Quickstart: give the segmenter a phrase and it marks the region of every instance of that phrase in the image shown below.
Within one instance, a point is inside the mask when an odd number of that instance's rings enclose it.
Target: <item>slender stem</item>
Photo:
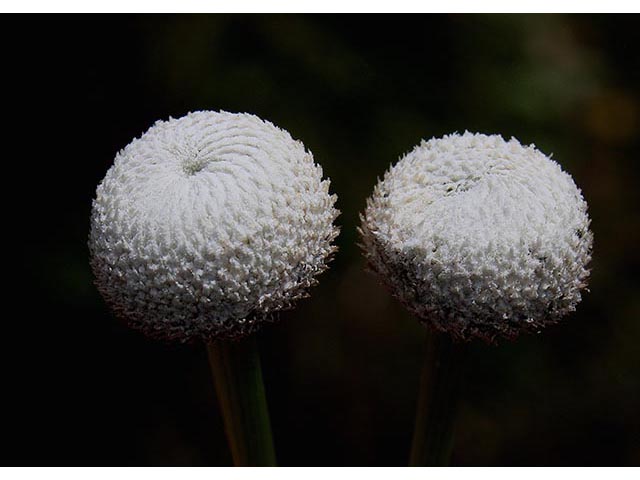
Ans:
[[[238,342],[221,342],[208,345],[208,352],[219,402],[224,422],[227,438],[235,466],[275,466],[276,462],[258,349],[255,334],[251,336]]]
[[[409,466],[448,466],[453,444],[453,433],[458,400],[458,395],[461,373],[464,362],[464,345],[454,343],[448,334],[443,334],[430,329],[427,334],[425,359],[421,378],[414,433]]]

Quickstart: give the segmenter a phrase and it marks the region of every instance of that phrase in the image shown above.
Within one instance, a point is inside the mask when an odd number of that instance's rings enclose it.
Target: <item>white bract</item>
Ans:
[[[508,141],[497,135],[472,134],[467,132],[424,141],[389,170],[375,188],[362,219],[361,232],[364,252],[370,266],[384,281],[397,298],[424,322],[463,340],[477,336],[491,342],[498,337],[513,337],[523,331],[537,331],[575,309],[588,278],[593,236],[589,229],[587,205],[572,179],[559,165],[532,146],[522,146],[515,138]]]
[[[93,206],[89,244],[97,286],[110,305],[133,326],[152,336],[185,340],[241,337],[252,332],[275,311],[291,307],[316,281],[335,249],[332,242],[339,232],[333,223],[338,213],[334,206],[336,196],[329,194],[329,179],[322,180],[322,170],[301,142],[293,140],[287,132],[253,115],[203,111],[189,114],[182,118],[160,121],[122,150],[98,187]]]

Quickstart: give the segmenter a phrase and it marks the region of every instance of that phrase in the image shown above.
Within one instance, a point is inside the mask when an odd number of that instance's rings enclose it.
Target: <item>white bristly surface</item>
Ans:
[[[466,133],[423,142],[388,171],[368,200],[361,227],[364,251],[371,268],[380,275],[395,296],[423,321],[462,339],[478,337],[491,341],[499,337],[514,337],[522,331],[537,331],[575,309],[587,280],[593,236],[589,229],[587,205],[571,177],[555,162],[532,146],[522,146],[515,138],[508,141],[497,135]]]
[[[203,111],[167,121],[160,121],[122,150],[98,187],[93,206],[89,244],[97,286],[110,305],[134,327],[152,336],[182,340],[240,337],[252,332],[275,311],[291,307],[294,301],[304,296],[335,250],[331,243],[339,232],[333,223],[338,213],[334,206],[336,196],[329,194],[329,180],[322,180],[322,170],[301,142],[293,140],[287,132],[253,115]]]

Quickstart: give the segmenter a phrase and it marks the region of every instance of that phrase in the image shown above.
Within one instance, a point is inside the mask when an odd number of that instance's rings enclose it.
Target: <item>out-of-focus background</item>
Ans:
[[[200,109],[252,112],[275,123],[306,144],[331,180],[342,213],[338,255],[309,298],[259,335],[278,458],[282,465],[405,465],[412,433],[424,331],[368,273],[356,245],[358,216],[379,175],[422,139],[465,130],[513,136],[550,154],[572,175],[589,203],[595,242],[591,287],[576,311],[559,326],[494,347],[473,344],[456,434],[453,465],[640,465],[640,338],[639,239],[640,42],[637,16],[492,15],[362,16],[198,15],[192,16],[4,16],[0,19],[5,113],[4,149],[6,209],[5,251],[7,275],[2,354],[3,447],[0,462],[9,465],[227,465],[231,463],[203,347],[154,343],[116,321],[93,286],[86,245],[92,196],[118,150],[158,120]]]

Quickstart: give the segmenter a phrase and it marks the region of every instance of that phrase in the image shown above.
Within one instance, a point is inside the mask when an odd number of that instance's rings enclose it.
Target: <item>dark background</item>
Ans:
[[[286,129],[307,145],[332,181],[332,191],[339,195],[340,252],[309,298],[259,335],[278,459],[282,465],[405,465],[413,426],[424,331],[364,269],[356,244],[358,216],[379,175],[423,138],[467,130],[514,136],[551,154],[573,176],[589,203],[596,243],[590,291],[576,311],[559,326],[494,347],[473,344],[457,429],[453,465],[640,465],[640,343],[638,165],[640,114],[640,42],[637,16],[492,15],[330,16],[201,15],[193,16],[4,16],[0,18],[2,50],[5,276],[2,355],[2,465],[229,465],[230,461],[203,346],[168,345],[148,340],[123,326],[111,314],[93,287],[86,244],[92,196],[118,150],[158,120],[204,108],[254,113]]]

